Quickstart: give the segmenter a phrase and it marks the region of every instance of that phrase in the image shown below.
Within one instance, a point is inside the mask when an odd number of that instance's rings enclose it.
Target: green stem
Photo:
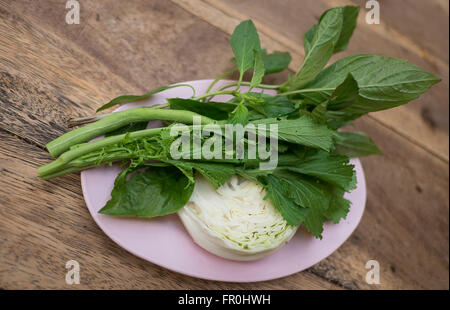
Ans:
[[[218,82],[229,75],[233,73],[238,69],[234,68],[233,69],[222,74],[217,77],[209,86],[206,91],[206,93],[209,93],[216,83]]]
[[[277,89],[281,86],[279,85],[260,84],[256,86],[257,88],[268,89]],[[225,89],[231,87],[238,85],[238,82],[232,82],[221,86],[217,91],[220,91]],[[243,85],[250,86],[250,82],[248,82],[242,81],[241,84]]]
[[[154,136],[160,133],[164,128],[155,128],[151,129],[147,129],[119,135],[108,137],[98,140],[86,143],[80,144],[64,153],[52,162],[37,169],[41,178],[47,179],[48,178],[56,173],[67,169],[66,164],[78,158],[91,152],[97,151],[103,148],[111,145],[116,144],[124,140],[127,134],[128,134],[130,139],[135,139]]]
[[[170,130],[170,127],[162,127],[137,131],[113,136],[90,142],[80,144],[64,153],[51,163],[38,168],[38,174],[43,179],[50,179],[67,173],[74,172],[97,166],[103,164],[132,158],[128,152],[122,152],[120,148],[102,158],[100,162],[97,155],[96,157],[94,153],[102,151],[104,148],[109,147],[124,141],[127,138],[131,140],[135,140],[143,138],[148,138],[156,135],[165,130]],[[218,124],[222,130],[224,128],[224,124]],[[189,130],[193,130],[194,126],[188,126]],[[85,156],[90,154],[94,154],[94,155],[90,157]]]
[[[334,88],[320,88],[318,89],[305,89],[290,91],[285,92],[281,93],[278,94],[284,96],[295,94],[306,93],[310,92],[327,91],[333,91],[336,89]]]
[[[235,95],[236,93],[236,91],[214,91],[216,92],[207,93],[203,94],[192,99],[195,100],[199,100],[203,98],[212,97],[218,95],[227,95],[227,94],[231,95]]]
[[[214,123],[214,120],[190,111],[180,110],[150,109],[144,107],[142,108],[135,108],[114,113],[86,126],[75,129],[63,135],[48,143],[46,146],[52,157],[56,157],[66,151],[72,146],[86,141],[134,122],[139,122],[155,120],[175,121],[187,124],[192,124],[194,116],[200,116],[202,124]]]

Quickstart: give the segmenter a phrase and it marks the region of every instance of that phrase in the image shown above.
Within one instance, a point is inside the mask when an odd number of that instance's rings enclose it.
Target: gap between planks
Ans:
[[[230,35],[239,22],[250,18],[249,16],[234,9],[224,2],[217,0],[170,0],[192,14],[200,18],[206,22]],[[288,68],[295,73],[301,64],[304,56],[304,50],[300,44],[273,30],[254,18],[253,21],[258,30],[264,46],[270,51],[276,50],[289,51],[292,57],[292,61]],[[408,135],[408,130],[402,130],[384,119],[383,111],[377,114],[371,114],[369,117],[385,127],[418,146],[444,162],[449,164],[448,143],[447,144],[448,136],[445,132],[437,132],[424,126],[420,129],[423,129],[427,136],[434,136],[438,135],[438,141],[443,140],[447,147],[432,147],[440,145],[437,142],[431,145],[426,144],[412,135]],[[404,35],[390,27],[385,26],[379,27],[364,28],[374,31],[378,34],[388,38],[392,43],[407,49],[423,58],[427,58],[430,61],[444,68],[448,71],[448,64],[439,58],[425,51],[414,42]],[[324,0],[329,6],[350,5],[355,3],[349,0],[340,1],[334,0]],[[405,117],[403,119],[414,117],[413,115],[402,115],[407,114],[404,110],[398,113]],[[360,21],[357,25],[365,25],[365,23]],[[359,19],[364,19],[364,15],[360,14]]]

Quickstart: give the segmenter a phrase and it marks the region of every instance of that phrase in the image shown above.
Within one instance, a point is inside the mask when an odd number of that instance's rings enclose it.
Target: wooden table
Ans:
[[[273,0],[179,0],[81,1],[80,24],[68,25],[65,21],[65,1],[0,0],[0,287],[5,289],[34,288],[54,289],[180,289],[185,288],[214,289],[449,289],[449,100],[448,31],[449,5],[447,0],[381,1],[381,25],[365,24],[365,1],[310,0]],[[341,57],[354,53],[373,53],[403,58],[441,77],[443,81],[414,102],[387,112],[375,113],[358,121],[355,127],[368,132],[385,154],[362,159],[367,178],[368,196],[366,211],[357,230],[342,247],[325,260],[305,271],[282,279],[258,283],[223,283],[196,279],[169,271],[136,257],[119,247],[102,232],[89,215],[82,196],[79,175],[72,174],[49,181],[39,180],[36,168],[51,160],[43,145],[67,130],[65,121],[70,117],[91,115],[98,106],[121,94],[138,93],[175,82],[215,77],[230,68],[230,34],[239,21],[252,17],[259,30],[263,45],[270,50],[289,51],[294,58],[290,70],[298,68],[303,56],[302,35],[325,9],[343,4],[359,3],[362,7],[358,26],[348,51],[336,56]],[[370,285],[365,282],[365,263],[370,259],[379,260],[381,270],[381,285]],[[81,264],[81,284],[69,286],[65,282],[65,264],[72,258]],[[288,72],[266,79],[268,83],[279,81],[287,76]]]

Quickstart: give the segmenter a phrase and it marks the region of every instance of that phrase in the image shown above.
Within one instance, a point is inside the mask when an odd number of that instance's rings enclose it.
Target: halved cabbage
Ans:
[[[255,183],[239,177],[234,176],[216,191],[203,176],[197,176],[193,193],[187,205],[177,212],[188,232],[196,243],[207,251],[228,259],[244,261],[255,260],[274,252],[288,242],[296,232],[297,228],[288,224],[268,199],[264,200],[266,193],[263,187]]]

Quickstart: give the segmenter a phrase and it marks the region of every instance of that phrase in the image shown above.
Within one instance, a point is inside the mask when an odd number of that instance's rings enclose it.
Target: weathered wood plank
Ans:
[[[380,1],[380,17],[387,27],[392,28],[408,37],[415,44],[421,49],[423,54],[432,54],[432,57],[437,57],[448,64],[449,58],[449,47],[448,43],[449,33],[449,22],[448,1],[446,1],[446,8],[443,1],[434,1],[398,0],[396,1]],[[361,0],[351,0],[356,4],[364,8],[367,1]]]
[[[405,36],[399,37],[397,31],[395,39],[390,39],[393,31],[386,33],[371,25],[365,25],[364,14],[361,13],[358,26],[348,50],[332,58],[332,62],[338,58],[357,53],[368,53],[386,55],[406,59],[415,64],[440,76],[443,80],[430,91],[419,99],[407,105],[392,110],[373,113],[371,116],[442,159],[448,162],[448,100],[449,75],[448,64],[436,57],[432,57],[426,54],[407,38],[405,44],[397,44],[396,41],[405,42]],[[330,0],[318,1],[297,1],[293,0],[277,1],[264,0],[258,1],[258,5],[251,1],[246,0],[242,1],[234,0],[227,1],[213,0],[171,0],[184,8],[223,30],[230,33],[241,20],[252,18],[262,35],[262,43],[268,45],[270,49],[287,50],[293,55],[294,60],[289,69],[296,71],[303,57],[302,41],[303,33],[307,31],[311,25],[315,23],[320,14],[329,7],[351,3],[350,1],[343,2]]]

